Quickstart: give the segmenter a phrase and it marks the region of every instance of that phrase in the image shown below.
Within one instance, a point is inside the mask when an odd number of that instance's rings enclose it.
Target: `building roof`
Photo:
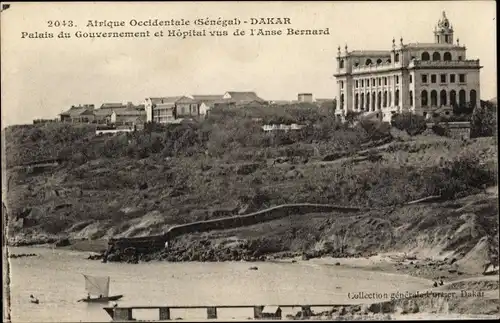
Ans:
[[[194,99],[190,97],[187,96],[183,96],[179,98],[175,103],[196,103],[199,102]]]
[[[105,108],[103,109],[110,108],[118,108],[123,107],[125,106],[121,103],[103,103],[100,108],[102,109]]]
[[[149,98],[151,102],[151,103],[156,104],[162,104],[160,103],[166,104],[170,103],[171,104],[175,104],[178,100],[182,98],[184,96],[170,96],[168,97],[151,97]]]
[[[239,101],[264,101],[262,98],[258,97],[256,93],[254,92],[237,92],[229,91],[225,93],[228,94],[231,96],[231,100],[238,102]]]
[[[391,51],[389,50],[354,50],[347,53],[350,56],[391,56]]]
[[[77,117],[81,115],[86,115],[93,114],[93,110],[88,108],[79,106],[80,107],[72,107],[68,110],[66,111],[61,113],[60,115],[67,115],[71,117]]]
[[[216,101],[221,100],[223,99],[223,95],[192,95],[193,99],[200,102],[209,101]]]

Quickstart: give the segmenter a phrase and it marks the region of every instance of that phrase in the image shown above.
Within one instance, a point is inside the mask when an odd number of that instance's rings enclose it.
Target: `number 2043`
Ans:
[[[71,20],[60,20],[62,21],[56,20],[49,20],[48,22],[47,20],[48,27],[74,27],[75,25],[73,21]]]

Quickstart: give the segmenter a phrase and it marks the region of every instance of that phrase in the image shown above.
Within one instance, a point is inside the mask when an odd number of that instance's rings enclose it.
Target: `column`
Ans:
[[[162,308],[163,307],[159,308],[159,320],[169,320],[171,319],[170,312],[170,308],[166,307]]]
[[[217,319],[217,308],[215,307],[207,307],[207,319]]]

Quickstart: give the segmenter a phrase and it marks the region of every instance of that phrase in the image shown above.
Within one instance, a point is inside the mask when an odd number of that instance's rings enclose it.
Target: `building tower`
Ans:
[[[442,44],[453,44],[453,28],[448,19],[446,16],[445,12],[443,10],[441,19],[438,21],[437,26],[436,26],[434,31],[435,39],[435,43]]]

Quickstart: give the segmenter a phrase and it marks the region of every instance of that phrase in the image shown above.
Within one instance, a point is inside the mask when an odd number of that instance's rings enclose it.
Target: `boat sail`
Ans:
[[[110,281],[110,276],[92,276],[83,274],[85,281],[85,289],[88,293],[88,297],[78,301],[89,302],[105,302],[114,301],[119,299],[123,297],[123,295],[117,295],[111,296],[109,295]]]
[[[109,295],[109,291],[110,277],[108,276],[105,277],[91,276],[83,274],[83,275],[85,279],[85,288],[88,293],[92,296],[101,297],[108,297]]]

